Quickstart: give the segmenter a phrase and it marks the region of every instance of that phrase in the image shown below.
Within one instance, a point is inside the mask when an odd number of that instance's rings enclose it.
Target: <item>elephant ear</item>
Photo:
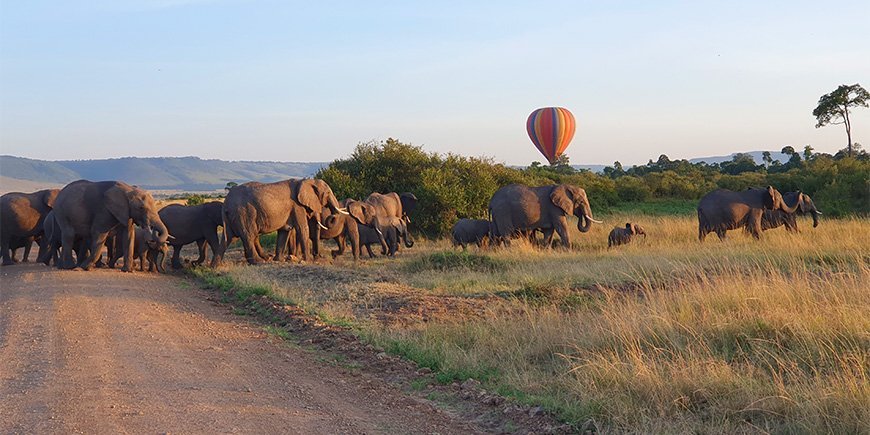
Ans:
[[[414,194],[410,192],[405,192],[400,195],[400,201],[402,206],[403,214],[406,215],[410,214],[415,208],[417,204],[418,200]]]
[[[49,208],[53,208],[54,204],[59,192],[59,189],[49,189],[44,192],[43,199],[44,204]]]
[[[346,206],[348,213],[360,224],[366,225],[369,220],[366,218],[370,216],[370,212],[368,211],[368,207],[365,203],[358,201],[347,202]]]
[[[130,202],[134,193],[133,191],[126,191],[117,185],[108,189],[104,194],[104,203],[106,208],[117,221],[123,225],[127,224],[130,218]]]
[[[572,194],[569,190],[566,185],[562,184],[555,187],[549,196],[552,203],[562,210],[568,215],[572,214],[574,206]]]
[[[769,209],[773,209],[776,204],[775,201],[776,195],[776,191],[774,187],[768,185],[767,190],[764,196],[764,204],[765,208]]]
[[[322,204],[320,201],[318,193],[315,186],[314,180],[309,179],[299,180],[297,184],[296,195],[296,201],[307,209],[309,213],[316,211],[320,211]]]

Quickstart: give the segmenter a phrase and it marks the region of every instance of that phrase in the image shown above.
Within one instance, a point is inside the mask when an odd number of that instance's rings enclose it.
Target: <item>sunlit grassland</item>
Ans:
[[[584,234],[572,229],[572,249],[543,250],[520,241],[503,249],[455,251],[447,240],[421,241],[412,249],[401,251],[398,257],[355,262],[345,257],[332,264],[305,266],[270,265],[264,267],[228,266],[224,272],[236,282],[270,287],[275,294],[311,308],[326,317],[355,325],[364,338],[434,369],[443,382],[471,376],[483,380],[486,386],[524,401],[543,404],[565,420],[579,424],[591,418],[606,430],[652,432],[754,432],[853,433],[870,431],[870,222],[861,219],[825,220],[817,229],[801,219],[801,234],[789,234],[782,228],[765,232],[761,241],[735,230],[723,244],[713,235],[699,244],[695,217],[601,215],[607,221]],[[426,303],[462,299],[484,307],[472,315],[463,312],[403,323],[378,323],[370,314],[383,307],[384,296],[397,294],[426,298]],[[650,234],[627,245],[607,250],[607,232],[629,221],[643,225]]]

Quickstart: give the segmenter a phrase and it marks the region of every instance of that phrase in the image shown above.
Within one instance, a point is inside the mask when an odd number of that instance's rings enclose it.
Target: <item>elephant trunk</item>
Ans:
[[[591,207],[587,203],[582,206],[583,210],[581,215],[578,218],[578,223],[577,227],[580,232],[585,233],[589,231],[591,227],[592,221]]]
[[[159,244],[165,244],[170,237],[168,230],[159,217],[155,214],[154,216],[149,216],[148,219],[145,223],[144,227],[151,231],[154,237],[155,241]]]
[[[165,244],[163,249],[159,250],[155,256],[154,260],[156,264],[157,271],[160,273],[166,273],[165,266],[166,255],[167,249]]]
[[[814,228],[818,226],[819,222],[819,216],[821,213],[814,209],[811,212],[812,217],[813,221],[813,226]]]
[[[327,205],[333,213],[338,213],[342,214],[347,215],[349,214],[346,208],[341,207],[341,205],[337,199],[334,194],[330,194],[327,201]]]
[[[413,247],[415,242],[412,237],[408,228],[408,224],[410,220],[407,216],[404,218],[407,222],[403,222],[403,232],[402,236],[404,244],[407,248]]]

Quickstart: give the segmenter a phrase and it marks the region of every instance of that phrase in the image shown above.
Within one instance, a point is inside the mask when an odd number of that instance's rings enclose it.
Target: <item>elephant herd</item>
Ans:
[[[39,245],[38,261],[64,269],[87,268],[106,264],[111,268],[123,256],[123,271],[133,271],[133,261],[138,258],[140,271],[148,260],[150,270],[162,271],[169,245],[173,247],[172,267],[181,268],[180,250],[186,244],[197,243],[199,257],[190,263],[198,266],[206,260],[206,245],[212,250],[211,267],[219,266],[228,245],[239,238],[248,264],[294,259],[309,260],[322,256],[320,240],[333,239],[338,248],[330,253],[334,258],[344,253],[348,244],[355,260],[363,248],[373,257],[372,245],[380,246],[382,254],[394,255],[402,244],[410,249],[415,243],[407,227],[418,200],[412,193],[373,193],[363,200],[347,199],[339,201],[326,181],[314,179],[291,179],[270,183],[251,182],[231,187],[224,202],[215,201],[193,206],[169,205],[158,210],[151,193],[119,181],[74,181],[63,188],[27,193],[8,193],[0,197],[0,248],[3,266],[15,263],[15,250],[24,247],[24,262],[34,241]],[[455,246],[492,244],[509,246],[513,238],[523,237],[535,242],[537,232],[543,233],[543,245],[550,247],[556,233],[565,247],[571,246],[568,217],[575,215],[579,232],[587,233],[595,221],[585,189],[567,184],[532,187],[515,184],[497,189],[488,204],[489,219],[460,219],[453,227],[451,235]],[[699,241],[712,232],[724,241],[727,231],[742,228],[757,239],[764,230],[785,226],[788,231],[797,231],[795,213],[811,213],[815,227],[821,214],[809,196],[798,191],[781,194],[773,186],[736,191],[720,189],[702,196],[697,208]],[[613,229],[608,236],[608,247],[630,243],[634,235],[647,235],[643,228],[633,222]],[[277,233],[275,253],[266,253],[260,243],[260,234]],[[102,261],[103,246],[107,247],[108,263]]]
[[[537,244],[535,233],[540,230],[544,234],[543,246],[551,247],[554,232],[558,234],[564,246],[571,246],[566,217],[571,214],[578,218],[577,228],[581,232],[588,232],[591,222],[600,223],[592,218],[592,212],[585,192],[581,187],[563,185],[532,187],[511,184],[496,191],[489,203],[489,219],[461,219],[452,227],[451,236],[453,244],[465,250],[469,243],[482,247],[490,242],[497,244],[509,244],[511,238],[528,238],[533,244]],[[699,241],[703,242],[707,234],[715,232],[721,240],[725,239],[727,231],[742,228],[759,240],[762,231],[783,226],[790,232],[798,232],[795,215],[807,213],[812,215],[814,227],[818,226],[818,219],[821,214],[809,196],[799,191],[782,194],[772,186],[763,189],[751,188],[737,192],[724,189],[718,189],[702,197],[697,208],[699,227]],[[635,235],[646,236],[646,232],[641,226],[629,222],[623,227],[613,227],[608,236],[608,248],[630,243]]]
[[[415,243],[408,230],[409,214],[416,206],[417,199],[412,193],[373,193],[363,201],[348,199],[339,203],[326,181],[312,179],[292,179],[271,183],[251,182],[231,187],[224,202],[214,201],[194,206],[168,205],[160,209],[149,192],[119,181],[75,181],[60,189],[51,189],[30,193],[7,193],[0,198],[0,249],[4,266],[15,263],[15,250],[25,248],[23,260],[27,261],[31,244],[37,241],[39,248],[38,261],[65,269],[80,268],[87,270],[95,266],[114,266],[118,259],[124,258],[122,271],[133,271],[133,261],[139,259],[139,269],[144,270],[145,261],[149,261],[149,270],[162,271],[169,247],[173,247],[172,268],[182,268],[180,250],[186,244],[197,243],[199,257],[190,264],[200,265],[206,260],[206,245],[212,250],[212,268],[220,264],[228,245],[238,238],[241,242],[247,262],[252,264],[293,259],[309,260],[321,255],[320,240],[333,239],[339,244],[332,257],[343,254],[349,242],[354,258],[358,258],[362,245],[374,257],[371,245],[379,245],[383,254],[394,255],[402,244],[409,248]],[[277,231],[277,241],[274,255],[264,252],[258,236]],[[102,260],[103,246],[107,248],[107,263]]]

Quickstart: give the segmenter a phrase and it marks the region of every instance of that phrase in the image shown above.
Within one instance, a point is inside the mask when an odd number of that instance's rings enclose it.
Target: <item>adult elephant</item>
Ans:
[[[492,224],[491,235],[494,240],[510,245],[510,238],[527,230],[541,230],[544,235],[544,246],[551,247],[554,231],[558,234],[564,247],[570,247],[567,216],[573,215],[578,218],[577,229],[582,232],[588,232],[592,223],[602,223],[592,217],[591,207],[584,189],[573,185],[565,184],[531,187],[517,184],[513,184],[501,188],[494,193],[489,203],[489,212]]]
[[[415,243],[407,227],[410,223],[410,214],[416,206],[418,200],[413,193],[407,192],[400,194],[393,192],[382,194],[376,192],[369,195],[364,201],[373,206],[376,212],[376,225],[379,230],[378,235],[383,254],[393,255],[398,249],[398,242],[390,244],[388,244],[383,235],[392,228],[398,226],[396,220],[400,220],[405,231],[401,231],[401,237],[402,241],[407,248],[411,248]]]
[[[752,188],[736,192],[725,189],[719,189],[709,193],[702,197],[697,208],[699,227],[699,241],[703,242],[707,234],[715,232],[721,241],[725,239],[727,231],[739,228],[745,228],[754,238],[759,239],[762,231],[762,218],[764,210],[776,210],[791,214],[797,210],[803,202],[803,194],[798,191],[796,204],[790,206],[786,204],[780,192],[771,186],[765,188]]]
[[[183,267],[180,257],[180,253],[184,245],[196,242],[200,256],[190,264],[197,265],[202,264],[206,258],[206,243],[212,251],[211,267],[215,267],[222,258],[225,248],[218,234],[218,227],[223,227],[222,203],[218,201],[212,201],[194,206],[185,206],[178,204],[171,204],[162,208],[158,213],[173,239],[168,242],[173,247],[172,268],[179,269]]]
[[[320,231],[323,227],[321,217],[322,209],[327,206],[335,213],[347,213],[341,207],[328,184],[324,180],[312,179],[290,179],[272,183],[251,182],[232,187],[228,193],[224,203],[223,216],[225,238],[223,246],[228,246],[236,236],[242,240],[247,261],[251,264],[261,263],[270,258],[259,244],[259,235],[277,231],[276,251],[274,257],[276,261],[283,261],[290,230],[295,230],[296,240],[304,260],[311,259],[311,249],[312,239],[319,247]],[[316,224],[312,235],[309,227],[309,220]]]
[[[18,244],[25,239],[39,236],[43,234],[43,223],[46,215],[53,209],[60,189],[47,189],[31,193],[12,192],[0,196],[0,255],[2,255],[2,265],[14,264],[10,250],[12,242]],[[44,237],[40,244],[40,253],[45,248]]]
[[[796,216],[800,214],[810,213],[813,220],[813,228],[817,227],[819,223],[819,217],[822,213],[816,208],[814,203],[809,195],[803,194],[803,201],[796,212],[791,214],[783,212],[782,210],[764,210],[762,218],[762,230],[774,229],[784,225],[788,232],[799,232]],[[782,195],[784,201],[788,207],[798,202],[798,198],[801,192],[788,192]]]
[[[170,236],[158,214],[155,202],[150,193],[146,191],[119,181],[106,181],[94,182],[86,180],[79,180],[69,184],[60,191],[55,202],[54,218],[61,232],[61,249],[60,268],[71,269],[77,266],[72,257],[72,252],[76,238],[85,239],[88,244],[89,255],[85,258],[77,258],[78,266],[87,270],[95,264],[100,256],[107,237],[112,230],[117,229],[117,237],[122,239],[124,263],[121,271],[132,272],[133,268],[132,259],[133,255],[134,223],[154,234],[154,238],[160,243],[165,243]]]

